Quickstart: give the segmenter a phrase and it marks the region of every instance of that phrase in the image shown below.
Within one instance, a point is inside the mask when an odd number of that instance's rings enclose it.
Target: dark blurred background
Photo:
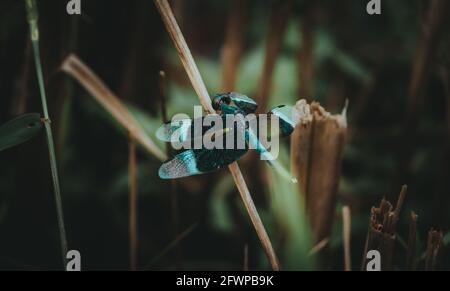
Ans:
[[[401,185],[408,184],[409,188],[398,232],[406,240],[409,211],[414,210],[419,216],[419,253],[424,252],[428,230],[433,227],[446,233],[450,230],[450,156],[449,33],[448,12],[433,11],[433,1],[382,1],[382,15],[371,16],[366,13],[366,1],[355,0],[333,1],[294,1],[285,9],[286,1],[178,0],[170,2],[211,94],[227,89],[222,74],[221,54],[228,31],[241,32],[238,42],[240,64],[234,89],[250,96],[257,94],[269,44],[279,42],[274,64],[268,104],[292,104],[300,98],[319,101],[329,112],[338,113],[349,99],[348,117],[349,129],[336,208],[349,204],[352,210],[352,260],[356,270],[362,259],[370,209],[384,197],[396,202]],[[39,0],[41,51],[60,171],[65,216],[70,248],[81,251],[83,270],[128,270],[128,142],[123,132],[106,112],[75,82],[58,69],[67,55],[74,52],[99,75],[111,89],[136,111],[153,140],[156,127],[161,123],[159,70],[165,70],[169,115],[184,112],[191,114],[198,102],[152,1],[82,0],[82,16],[66,15],[66,1]],[[139,266],[157,270],[192,269],[242,269],[247,249],[250,269],[264,269],[268,267],[258,240],[227,171],[186,180],[178,185],[175,224],[169,182],[158,179],[157,172],[160,162],[140,150],[138,158],[139,218]],[[60,268],[59,245],[47,149],[44,132],[38,138],[11,150],[0,152],[0,269],[43,270]],[[0,124],[26,112],[42,112],[27,26],[24,1],[2,0],[0,4]],[[341,224],[338,209],[328,249],[326,264],[308,265],[308,255],[297,250],[308,235],[302,232],[284,237],[269,198],[279,190],[249,182],[252,194],[284,265],[291,269],[343,269]],[[450,269],[449,248],[444,246],[440,258],[440,268]],[[187,229],[188,233],[170,247],[176,236]],[[400,242],[395,248],[401,253],[404,247]],[[402,270],[402,257],[396,265]],[[450,243],[448,234],[443,243]]]

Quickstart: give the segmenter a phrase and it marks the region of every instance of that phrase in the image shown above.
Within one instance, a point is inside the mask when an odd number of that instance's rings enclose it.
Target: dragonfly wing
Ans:
[[[201,173],[197,166],[196,155],[195,151],[191,150],[187,150],[175,156],[173,159],[166,162],[160,167],[159,172],[159,177],[163,179],[171,179],[184,177],[199,174]]]
[[[255,112],[258,106],[256,102],[252,99],[247,96],[237,93],[233,92],[229,94],[229,95],[231,99],[235,104],[238,107],[246,112],[247,114]]]
[[[159,170],[159,176],[163,179],[174,179],[211,172],[218,170],[234,162],[242,157],[249,149],[236,150],[234,149],[211,149],[213,150],[204,149],[196,150],[194,149],[185,151],[177,155],[171,160],[162,165]]]
[[[277,116],[279,119],[279,130],[278,134],[282,137],[286,137],[290,135],[294,130],[296,125],[295,120],[295,115],[294,117],[295,112],[293,107],[291,106],[281,105],[272,109],[268,114]]]
[[[156,134],[157,138],[162,141],[169,142],[182,141],[186,139],[190,131],[193,120],[189,119],[179,119],[181,120],[172,121],[164,124],[158,128]]]
[[[218,115],[210,115],[192,120],[190,119],[185,119],[175,120],[164,124],[157,130],[156,134],[157,138],[163,141],[168,142],[180,142],[193,141],[199,138],[202,138],[204,134],[210,130],[217,122],[221,121],[223,125],[220,129],[223,130],[226,124],[225,122],[225,118]]]

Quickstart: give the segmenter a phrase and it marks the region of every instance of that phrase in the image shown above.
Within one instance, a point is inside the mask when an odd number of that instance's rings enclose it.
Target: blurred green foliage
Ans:
[[[269,105],[292,104],[301,97],[319,101],[333,112],[340,111],[347,97],[349,101],[349,139],[344,156],[335,223],[327,252],[326,268],[317,257],[308,254],[313,248],[301,196],[296,187],[283,181],[270,168],[264,185],[251,185],[250,190],[285,270],[343,269],[341,207],[350,204],[352,212],[352,262],[355,270],[360,265],[366,236],[369,211],[384,196],[395,203],[401,184],[408,183],[409,191],[399,227],[399,235],[404,241],[407,237],[409,212],[414,209],[419,214],[418,255],[423,252],[429,226],[447,231],[450,227],[448,170],[445,166],[448,112],[444,85],[435,67],[449,69],[448,33],[438,50],[425,93],[427,102],[420,111],[418,131],[413,145],[402,141],[403,118],[408,102],[407,90],[420,33],[424,6],[421,1],[385,1],[382,16],[373,17],[366,14],[364,1],[304,1],[295,2],[275,69]],[[65,15],[62,1],[50,0],[39,6],[44,71],[55,125],[59,126],[57,141],[70,247],[82,251],[86,269],[126,269],[128,262],[127,201],[128,185],[126,132],[77,85],[66,91],[67,78],[56,73],[64,55],[73,50],[122,98],[134,116],[160,148],[166,147],[155,138],[155,130],[161,123],[158,71],[165,68],[167,76],[167,110],[170,116],[179,113],[192,114],[192,106],[199,104],[196,94],[189,84],[151,1],[86,1],[83,17],[77,19],[79,34],[68,33],[72,19]],[[152,268],[164,270],[180,268],[188,270],[242,269],[245,244],[249,246],[250,269],[268,269],[267,261],[227,170],[197,178],[186,179],[178,185],[178,233],[197,222],[199,226],[178,244],[181,258],[174,249],[162,256]],[[58,267],[56,226],[47,169],[44,139],[38,138],[0,155],[0,176],[0,269],[45,269]],[[5,0],[0,3],[0,122],[6,122],[19,114],[15,103],[25,89],[27,111],[39,111],[35,81],[24,78],[24,71],[33,69],[27,60],[26,43],[26,17],[22,1]],[[175,239],[171,211],[170,184],[157,178],[159,162],[140,151],[138,168],[140,261],[143,265],[162,252]],[[181,22],[183,31],[211,95],[219,93],[222,77],[220,54],[230,1],[192,0]],[[261,1],[249,1],[244,47],[235,90],[251,96],[256,92],[264,60],[266,35],[272,4]],[[318,18],[314,31],[315,96],[298,96],[299,49],[302,45],[300,27],[308,6],[313,2],[318,6]],[[447,269],[450,261],[448,247],[442,250],[441,266]],[[411,151],[411,164],[402,165],[400,153]],[[77,37],[78,47],[69,51],[65,44]],[[281,160],[288,165],[287,148],[283,147]],[[402,269],[403,258],[400,254],[395,263]],[[403,255],[403,247],[399,241],[395,250]],[[129,69],[133,72],[131,81],[125,81]],[[448,246],[450,240],[448,233],[443,242]]]

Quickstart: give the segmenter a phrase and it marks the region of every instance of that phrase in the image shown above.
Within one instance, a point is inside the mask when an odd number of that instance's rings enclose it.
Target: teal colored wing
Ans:
[[[181,141],[182,142],[186,140],[189,136],[193,122],[191,119],[183,119],[179,120],[173,121],[164,124],[157,130],[156,135],[157,138],[162,141],[169,142]]]
[[[256,102],[252,99],[247,96],[238,93],[232,92],[230,94],[229,92],[230,99],[234,102],[236,106],[243,110],[246,114],[253,113],[255,112],[258,106]]]
[[[226,118],[222,116],[218,115],[208,115],[194,120],[188,119],[183,119],[169,122],[162,125],[156,132],[156,136],[159,140],[167,142],[179,142],[194,141],[195,139],[202,138],[205,133],[212,129],[218,120],[219,118],[221,121],[223,126],[218,131],[225,129],[226,125]]]
[[[274,108],[270,111],[269,111],[268,115],[274,115],[278,117],[279,119],[279,133],[278,131],[279,136],[284,137],[291,135],[294,130],[296,125],[294,117],[294,107],[285,105],[281,105]]]
[[[187,150],[175,156],[173,159],[166,162],[159,168],[159,177],[163,179],[174,179],[211,172],[216,171],[240,159],[249,149],[234,150],[236,149],[215,149],[211,150],[203,149],[197,150]]]

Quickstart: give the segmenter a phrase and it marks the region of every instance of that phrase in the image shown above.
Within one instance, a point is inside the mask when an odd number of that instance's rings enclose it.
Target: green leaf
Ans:
[[[234,188],[234,182],[230,174],[225,176],[221,178],[215,186],[212,192],[211,199],[209,202],[209,209],[210,213],[209,217],[209,222],[214,229],[223,233],[231,234],[234,230],[235,226],[232,215],[232,211],[227,203],[227,198],[230,193]]]
[[[278,226],[277,229],[282,231],[283,245],[280,249],[280,255],[283,260],[282,264],[285,270],[315,270],[315,257],[308,255],[313,246],[312,239],[312,235],[308,225],[304,202],[298,186],[299,185],[288,182],[276,172],[269,168],[268,171],[269,175],[269,187],[271,207],[271,213],[274,217]],[[286,166],[288,159],[288,149],[284,146],[280,146],[280,162]]]
[[[36,136],[42,128],[42,124],[40,115],[36,113],[29,114],[23,115],[1,126],[0,127],[0,151],[16,146],[25,142]]]
[[[444,245],[446,246],[450,244],[450,232],[448,233],[444,236],[443,241]]]

